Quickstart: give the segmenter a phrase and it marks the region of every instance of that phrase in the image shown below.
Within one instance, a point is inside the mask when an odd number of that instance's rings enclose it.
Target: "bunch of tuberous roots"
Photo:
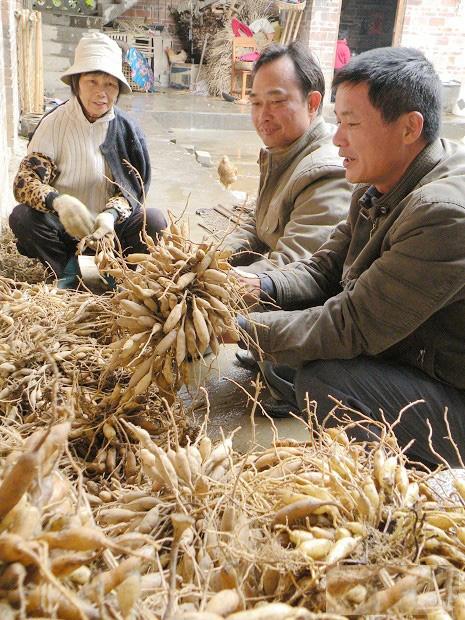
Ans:
[[[79,474],[79,468],[70,455],[68,449],[69,422],[64,420],[34,433],[24,440],[14,431],[5,427],[1,428],[0,488],[0,617],[4,620],[31,617],[55,618],[73,620],[95,620],[106,617],[117,618],[149,618],[139,601],[142,590],[160,587],[160,574],[155,563],[157,543],[140,533],[127,541],[107,533],[96,524],[80,475],[77,484],[71,485],[69,473]]]
[[[100,374],[105,366],[106,345],[110,341],[112,317],[109,313],[109,301],[90,294],[60,290],[46,283],[21,284],[2,277],[0,281],[0,412],[12,421],[20,419],[24,422],[32,422],[48,409],[50,398],[50,379],[59,376],[59,389],[61,393],[72,390],[75,376],[79,372],[79,382],[82,387],[92,389],[97,387]]]
[[[144,472],[161,502],[157,536],[170,542],[160,550],[170,577],[168,609],[176,620],[248,620],[332,618],[386,614],[402,617],[465,618],[465,484],[455,478],[456,496],[441,497],[431,488],[431,473],[408,461],[398,447],[391,429],[371,444],[350,441],[343,427],[325,428],[312,425],[311,443],[275,439],[270,448],[254,447],[247,455],[234,453],[230,436],[214,448],[208,437],[201,432],[194,443],[181,447],[174,442],[166,451],[155,445],[148,434],[128,425],[128,431],[140,440]],[[163,607],[162,598],[151,597],[155,610]],[[170,503],[170,521],[165,510]]]
[[[236,339],[240,337],[233,319],[238,313],[248,311],[242,300],[242,290],[227,261],[228,254],[220,249],[220,244],[206,243],[195,244],[189,240],[189,233],[186,223],[179,225],[174,220],[156,243],[148,235],[143,236],[150,252],[146,254],[130,254],[123,258],[116,255],[112,248],[100,247],[96,259],[100,270],[116,279],[120,291],[113,298],[117,325],[121,330],[120,337],[109,346],[113,353],[106,371],[111,372],[118,368],[130,369],[132,375],[124,394],[117,393],[114,398],[123,406],[143,394],[153,382],[170,403],[181,386],[189,384],[191,363],[203,359],[208,352],[218,355],[221,339],[226,333]]]

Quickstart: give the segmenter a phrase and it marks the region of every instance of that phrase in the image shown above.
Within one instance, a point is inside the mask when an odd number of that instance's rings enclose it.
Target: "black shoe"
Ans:
[[[249,350],[238,350],[235,354],[236,358],[241,365],[246,368],[250,370],[259,370],[258,362],[255,359],[252,354]]]
[[[301,415],[301,411],[292,404],[284,401],[275,401],[271,403],[262,403],[263,408],[268,415],[273,418],[283,418],[292,417],[290,413],[297,415]]]

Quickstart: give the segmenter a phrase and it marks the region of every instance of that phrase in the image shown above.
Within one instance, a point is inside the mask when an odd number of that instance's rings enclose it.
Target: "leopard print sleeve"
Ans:
[[[39,211],[44,212],[53,210],[52,204],[53,200],[58,194],[52,184],[57,176],[57,165],[47,156],[40,153],[30,153],[21,161],[18,172],[14,180],[13,187],[14,196],[19,203],[25,204]]]
[[[127,199],[123,196],[117,194],[110,198],[106,204],[105,209],[114,209],[117,213],[118,217],[117,218],[116,223],[121,223],[127,219],[130,215],[132,211],[131,207]]]

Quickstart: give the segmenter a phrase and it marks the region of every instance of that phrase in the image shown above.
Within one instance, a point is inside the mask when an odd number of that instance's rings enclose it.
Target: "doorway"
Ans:
[[[398,0],[385,0],[382,4],[377,0],[342,0],[339,29],[339,35],[346,39],[352,54],[357,54],[373,48],[389,46],[393,45],[394,34],[398,4]]]

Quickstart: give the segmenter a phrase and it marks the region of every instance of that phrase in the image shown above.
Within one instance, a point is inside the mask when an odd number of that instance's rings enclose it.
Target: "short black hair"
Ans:
[[[321,93],[322,99],[318,112],[320,113],[322,109],[322,104],[325,92],[325,83],[323,74],[319,63],[311,53],[310,50],[298,42],[294,42],[288,45],[276,44],[271,44],[262,50],[261,54],[254,66],[252,74],[253,79],[261,67],[282,57],[288,56],[293,63],[300,88],[304,99],[312,91],[317,91]]]
[[[383,119],[386,123],[395,122],[402,114],[414,111],[420,112],[424,120],[422,135],[427,143],[433,142],[439,135],[442,105],[441,81],[432,64],[419,50],[405,47],[386,47],[373,49],[354,57],[335,74],[332,85],[334,89],[346,82],[354,84],[367,83],[369,100],[373,106],[380,111]]]
[[[88,73],[97,74],[105,74],[106,72],[98,70],[92,71],[74,74],[70,76],[70,87],[72,92],[75,97],[79,98],[79,82],[81,75],[90,74]],[[118,101],[121,91],[121,82],[118,80],[119,91],[115,103]]]

